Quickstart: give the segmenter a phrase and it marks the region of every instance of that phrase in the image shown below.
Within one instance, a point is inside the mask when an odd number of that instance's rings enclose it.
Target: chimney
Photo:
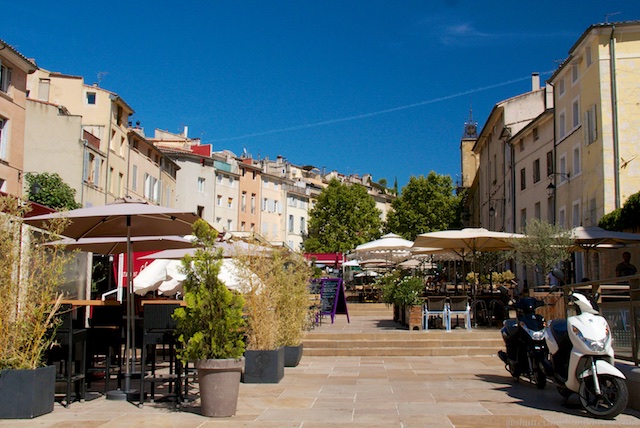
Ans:
[[[533,74],[532,72],[532,91],[536,91],[540,89],[540,76],[538,72],[534,72]]]
[[[183,132],[183,136],[186,138],[188,138],[188,126],[185,125],[184,128]]]

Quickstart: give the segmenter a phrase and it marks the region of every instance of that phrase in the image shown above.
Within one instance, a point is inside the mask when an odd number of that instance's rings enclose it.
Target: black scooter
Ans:
[[[548,350],[544,336],[545,322],[544,317],[535,313],[536,309],[545,305],[543,301],[530,297],[524,297],[506,308],[516,310],[517,316],[515,320],[511,318],[504,321],[501,333],[506,345],[506,352],[498,351],[499,358],[505,363],[505,367],[516,380],[521,376],[525,376],[536,385],[538,389],[545,389],[547,378],[541,366],[548,358]]]

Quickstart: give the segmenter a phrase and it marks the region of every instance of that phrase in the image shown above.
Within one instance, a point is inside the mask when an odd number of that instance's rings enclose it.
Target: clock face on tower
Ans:
[[[474,124],[469,124],[471,123],[465,125],[465,132],[466,136],[476,137],[476,125]]]

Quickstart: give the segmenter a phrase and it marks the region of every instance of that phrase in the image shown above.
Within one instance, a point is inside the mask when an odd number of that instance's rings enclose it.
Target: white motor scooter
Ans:
[[[623,373],[614,366],[614,353],[612,345],[610,328],[605,318],[599,315],[596,296],[590,301],[582,294],[576,292],[569,295],[569,300],[574,304],[577,314],[564,319],[553,320],[548,324],[544,334],[551,358],[543,364],[543,369],[548,376],[554,379],[560,393],[566,399],[573,393],[577,393],[582,405],[589,414],[598,418],[614,418],[626,408],[628,400],[628,391]]]

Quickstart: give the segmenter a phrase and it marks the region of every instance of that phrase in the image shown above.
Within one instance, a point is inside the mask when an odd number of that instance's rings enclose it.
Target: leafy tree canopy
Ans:
[[[355,184],[342,184],[336,179],[332,179],[327,187],[319,195],[315,207],[310,211],[309,226],[309,236],[304,242],[305,252],[346,252],[361,244],[371,241],[379,237],[381,232],[381,212],[375,205],[375,201],[363,186]]]
[[[25,178],[28,192],[27,197],[29,200],[57,210],[71,210],[82,206],[75,201],[76,190],[72,188],[62,180],[62,178],[56,173],[38,173],[40,174],[26,173]],[[38,186],[38,191],[34,192],[34,185]]]
[[[637,230],[640,226],[640,191],[630,196],[621,208],[615,210],[605,215],[600,220],[598,225],[604,229],[614,231],[633,230]]]
[[[454,185],[450,176],[440,175],[432,171],[428,176],[411,177],[409,183],[403,188],[400,196],[392,202],[392,207],[387,215],[386,224],[386,231],[396,233],[409,240],[415,240],[417,234],[460,227],[461,196],[454,195]]]

